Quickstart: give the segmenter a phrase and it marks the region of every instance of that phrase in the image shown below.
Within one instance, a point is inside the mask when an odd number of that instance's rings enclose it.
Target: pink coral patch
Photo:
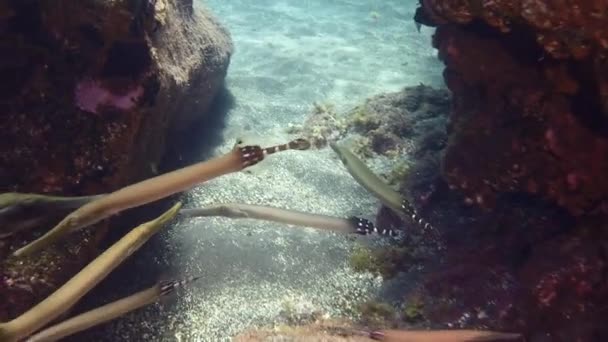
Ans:
[[[82,110],[97,114],[99,105],[103,105],[110,106],[118,109],[125,110],[131,109],[135,106],[137,101],[143,94],[143,87],[140,85],[133,87],[124,95],[116,95],[101,86],[98,81],[88,80],[82,80],[76,85],[75,92],[75,98],[76,106]]]

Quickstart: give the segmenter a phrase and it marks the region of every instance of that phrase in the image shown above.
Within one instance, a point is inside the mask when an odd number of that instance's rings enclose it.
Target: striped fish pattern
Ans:
[[[268,155],[282,151],[289,150],[308,150],[311,146],[310,142],[306,139],[298,138],[288,143],[274,146],[263,149],[265,155]]]
[[[289,142],[289,143],[277,145],[265,148],[263,148],[257,145],[251,145],[240,147],[238,147],[239,152],[241,157],[242,165],[242,169],[256,164],[263,160],[265,156],[276,153],[281,151],[290,150],[305,150],[309,149],[311,145],[309,141],[305,139],[300,138]]]
[[[418,214],[416,210],[411,204],[410,202],[405,199],[403,199],[401,203],[401,207],[403,212],[404,213],[410,217],[415,223],[421,227],[426,231],[429,230],[434,229],[433,226],[422,218]]]
[[[178,289],[184,287],[189,284],[201,278],[201,276],[194,276],[196,277],[191,277],[179,280],[162,281],[159,285],[160,287],[160,296],[164,296],[168,295]]]
[[[256,145],[237,147],[239,152],[241,161],[241,166],[243,169],[247,167],[252,166],[258,163],[263,160],[265,155],[264,150],[260,146]]]
[[[372,234],[372,233],[384,236],[391,236],[391,237],[396,235],[395,231],[391,229],[384,229],[380,230],[369,220],[359,217],[353,216],[349,218],[349,219],[354,229],[356,234],[365,235]]]

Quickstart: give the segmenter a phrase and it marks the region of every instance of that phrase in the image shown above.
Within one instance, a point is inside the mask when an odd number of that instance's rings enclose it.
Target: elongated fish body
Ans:
[[[275,146],[264,149],[257,145],[238,146],[238,142],[230,152],[221,156],[176,170],[127,186],[86,204],[67,216],[52,229],[40,238],[14,252],[15,256],[30,254],[54,242],[67,233],[84,228],[125,210],[153,202],[190,188],[205,181],[230,173],[239,171],[256,164],[263,160],[266,155],[282,150],[282,145]],[[305,139],[297,139],[285,145],[290,149],[307,149],[310,145]]]
[[[260,146],[236,146],[232,151],[224,155],[151,178],[125,187],[88,203],[69,214],[52,229],[41,237],[29,244],[14,252],[15,256],[26,255],[37,251],[56,241],[65,234],[84,228],[125,210],[155,201],[185,190],[198,184],[220,176],[226,174],[239,171],[249,166],[257,164],[264,159],[264,152]]]
[[[179,214],[184,217],[200,217],[221,216],[236,219],[255,219],[315,228],[349,234],[358,234],[365,235],[370,234],[391,235],[395,232],[387,230],[378,230],[371,221],[358,217],[342,218],[325,215],[308,213],[299,211],[267,206],[238,203],[228,203],[219,205],[202,208],[182,209]]]
[[[0,239],[10,236],[18,232],[30,229],[43,223],[48,219],[53,217],[67,210],[74,210],[94,200],[101,198],[104,195],[99,195],[72,197],[51,196],[42,194],[24,193],[4,193],[0,195]]]
[[[310,148],[311,144],[305,139],[300,138],[289,142],[289,143],[271,146],[266,148],[262,148],[258,145],[254,145],[239,147],[237,142],[235,148],[240,149],[243,161],[243,168],[252,166],[258,163],[263,160],[265,156],[288,150],[306,150]]]
[[[373,332],[370,335],[371,338],[382,341],[389,342],[482,342],[523,341],[521,334],[478,330],[460,330],[457,329],[453,330],[385,330]]]
[[[402,206],[401,208],[402,199],[401,195],[394,190],[370,170],[364,162],[357,157],[348,149],[331,141],[330,146],[339,157],[341,161],[354,179],[362,186],[387,206],[397,213],[401,212]]]
[[[59,209],[72,209],[77,208],[87,203],[100,197],[102,195],[82,196],[57,196],[29,193],[16,193],[4,193],[0,194],[0,209],[11,208],[48,207],[46,206]]]
[[[28,338],[25,342],[53,342],[76,333],[104,323],[117,318],[135,310],[155,302],[171,294],[177,290],[186,286],[201,277],[198,276],[180,280],[162,281],[151,287],[131,295],[70,318],[45,329]]]
[[[268,155],[287,150],[308,150],[311,146],[310,142],[305,139],[300,138],[289,142],[290,143],[277,145],[266,148],[263,149],[265,155]]]
[[[434,228],[430,224],[422,219],[410,202],[404,198],[370,170],[364,162],[359,159],[356,155],[346,148],[331,141],[330,146],[336,153],[353,178],[362,186],[377,198],[385,205],[401,216],[405,216],[407,219],[411,219],[415,224],[425,230]]]

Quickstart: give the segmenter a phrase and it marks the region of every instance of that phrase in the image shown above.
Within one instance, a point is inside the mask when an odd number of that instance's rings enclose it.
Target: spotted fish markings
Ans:
[[[305,139],[300,138],[289,142],[289,143],[277,145],[265,148],[263,148],[258,145],[250,145],[239,147],[237,147],[240,155],[242,168],[253,166],[261,161],[268,155],[287,150],[305,150],[309,149],[311,145],[310,142]],[[237,146],[241,143],[241,141],[237,141]]]
[[[176,290],[180,288],[182,288],[195,281],[202,277],[200,276],[194,276],[196,277],[191,277],[184,279],[178,280],[162,281],[160,284],[160,296],[164,296],[168,295]]]
[[[432,236],[433,242],[439,250],[443,250],[446,248],[442,239],[441,235],[437,229],[429,223],[424,220],[417,212],[410,202],[403,198],[401,205],[403,213],[409,216],[414,223],[421,227],[424,233],[428,233]]]
[[[404,213],[410,217],[415,223],[421,227],[426,231],[433,229],[434,229],[432,225],[424,220],[417,212],[415,208],[410,204],[410,202],[405,199],[403,199],[401,203],[401,207]]]
[[[355,234],[365,235],[372,234],[372,233],[384,236],[395,236],[396,232],[391,229],[385,229],[379,230],[371,221],[366,219],[354,216],[349,218],[355,230]]]
[[[267,155],[287,150],[308,150],[311,146],[310,142],[306,139],[298,138],[286,144],[277,145],[263,149],[264,153]]]

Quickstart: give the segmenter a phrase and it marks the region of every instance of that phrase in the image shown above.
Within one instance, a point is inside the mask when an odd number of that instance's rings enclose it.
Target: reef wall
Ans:
[[[230,35],[207,11],[193,7],[192,0],[53,1],[29,0],[12,0],[0,2],[0,148],[0,192],[29,192],[70,196],[97,194],[111,191],[154,174],[165,150],[168,136],[195,121],[202,120],[223,83],[232,51]],[[59,286],[98,253],[95,248],[109,226],[107,222],[96,225],[97,234],[77,233],[70,243],[56,247],[33,259],[17,260],[8,257],[14,249],[32,240],[33,231],[21,232],[0,240],[0,321],[16,316]],[[48,223],[33,230],[37,234],[50,227]]]
[[[439,322],[449,322],[454,326],[485,326],[523,331],[533,341],[598,341],[608,339],[608,331],[602,319],[608,312],[608,177],[608,67],[608,4],[604,1],[467,1],[421,0],[415,18],[418,23],[436,27],[433,43],[445,65],[444,78],[452,96],[448,140],[441,162],[442,182],[461,196],[458,200],[469,206],[470,220],[449,223],[456,242],[448,247],[445,266],[428,282],[427,295],[436,299],[435,309],[427,314]]]

